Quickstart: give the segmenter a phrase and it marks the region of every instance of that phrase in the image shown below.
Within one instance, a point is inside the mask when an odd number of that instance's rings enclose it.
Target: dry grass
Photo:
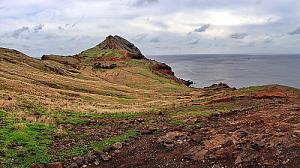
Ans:
[[[193,90],[179,84],[165,76],[160,76],[152,73],[148,67],[149,62],[145,60],[130,60],[128,61],[118,62],[118,68],[110,70],[100,71],[96,71],[89,67],[83,68],[80,73],[75,76],[65,76],[46,71],[42,71],[26,64],[22,65],[0,61],[0,79],[1,87],[10,89],[0,90],[0,94],[7,96],[12,96],[15,101],[11,101],[0,99],[0,103],[2,107],[7,107],[17,105],[24,100],[33,102],[40,103],[51,109],[58,109],[68,111],[76,111],[98,113],[131,112],[143,112],[151,110],[153,106],[160,107],[166,107],[175,102],[178,102],[177,96],[183,93],[188,93]],[[29,119],[27,120],[34,120],[34,118]]]

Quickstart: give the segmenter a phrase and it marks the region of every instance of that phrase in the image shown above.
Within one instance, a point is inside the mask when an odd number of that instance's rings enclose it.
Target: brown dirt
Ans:
[[[129,146],[122,149],[122,153],[113,158],[111,161],[101,163],[100,167],[196,167],[297,167],[300,163],[300,103],[297,101],[285,99],[277,99],[270,101],[266,101],[264,106],[253,110],[241,112],[235,112],[217,115],[210,117],[205,123],[204,128],[188,130],[181,128],[168,127],[166,132],[177,131],[183,132],[188,131],[188,136],[183,143],[176,144],[171,148],[167,148],[157,141],[158,139],[166,134],[165,132],[145,136],[131,142]]]

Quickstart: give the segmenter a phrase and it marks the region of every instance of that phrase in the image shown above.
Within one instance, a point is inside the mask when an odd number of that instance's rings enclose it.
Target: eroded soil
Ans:
[[[108,162],[102,162],[99,167],[298,167],[300,163],[300,104],[286,99],[273,100],[262,107],[253,110],[245,111],[235,111],[230,113],[213,116],[208,119],[203,127],[199,129],[185,130],[187,129],[176,127],[169,127],[161,133],[143,136],[138,140],[132,141],[129,146],[123,148],[121,153]],[[178,137],[172,138],[166,143],[175,144],[170,146],[159,143],[159,138],[172,132],[178,135]],[[186,136],[181,135],[180,133],[186,134]]]

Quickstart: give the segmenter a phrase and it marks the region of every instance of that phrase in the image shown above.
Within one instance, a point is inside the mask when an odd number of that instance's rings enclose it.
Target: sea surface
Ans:
[[[171,66],[177,77],[195,82],[194,87],[203,87],[222,82],[226,83],[232,87],[238,88],[258,85],[279,84],[300,88],[300,55],[167,55],[163,56],[152,56],[148,57],[167,64]]]

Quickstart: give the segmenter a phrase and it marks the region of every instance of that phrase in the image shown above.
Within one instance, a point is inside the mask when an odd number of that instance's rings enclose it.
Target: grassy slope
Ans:
[[[12,63],[4,61],[0,61],[0,134],[1,132],[0,141],[1,145],[0,152],[0,162],[7,167],[27,167],[33,163],[46,163],[50,161],[59,160],[66,157],[77,156],[83,154],[93,148],[103,149],[115,142],[122,141],[138,135],[139,133],[131,129],[124,130],[120,135],[110,136],[101,141],[95,139],[88,142],[88,145],[75,130],[61,128],[66,125],[72,125],[76,126],[87,123],[96,118],[117,119],[132,119],[140,113],[150,111],[155,107],[167,107],[174,103],[180,90],[187,91],[190,89],[178,84],[172,80],[165,77],[153,74],[147,66],[148,62],[144,60],[132,60],[118,63],[118,68],[112,70],[100,71],[95,71],[88,66],[75,76],[64,76],[40,70],[26,64]],[[76,143],[71,148],[61,151],[57,150],[51,151],[52,146],[57,136],[64,136],[66,134],[66,139],[76,137]],[[62,66],[57,63],[57,66]]]
[[[117,63],[117,68],[110,70],[94,70],[89,67],[82,69],[80,73],[75,76],[63,76],[39,70],[31,66],[0,61],[0,163],[8,167],[27,167],[33,163],[46,163],[50,161],[59,161],[66,158],[83,155],[92,149],[102,150],[116,142],[126,140],[131,137],[139,136],[138,130],[126,127],[118,123],[127,120],[131,121],[138,117],[149,118],[149,124],[157,113],[164,113],[171,125],[179,125],[198,126],[202,123],[192,122],[197,117],[208,116],[212,114],[254,107],[260,104],[260,100],[249,102],[237,99],[227,102],[209,103],[221,97],[255,94],[273,88],[273,86],[246,88],[234,91],[214,91],[188,88],[177,83],[168,77],[156,75],[149,70],[148,62],[144,60],[130,60]],[[101,132],[112,126],[121,131],[117,135],[109,134],[100,139],[94,132]],[[75,142],[69,147],[59,147],[60,142],[70,142]],[[296,89],[284,88],[299,95]],[[90,125],[94,123],[105,123],[102,125]]]

